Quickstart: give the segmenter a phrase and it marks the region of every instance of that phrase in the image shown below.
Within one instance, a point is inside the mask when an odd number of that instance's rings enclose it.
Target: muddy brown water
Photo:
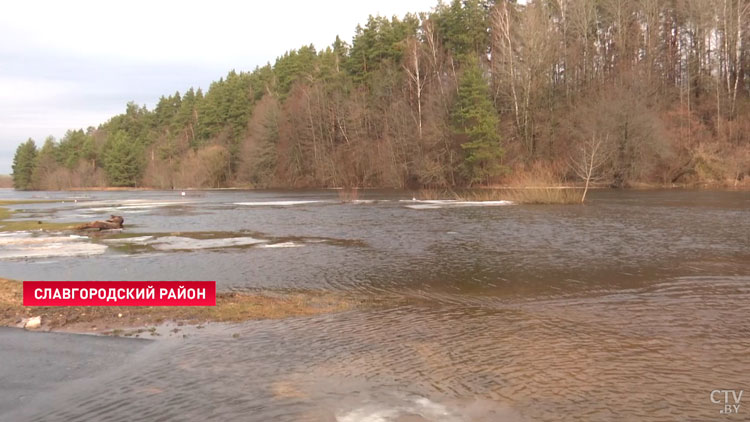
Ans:
[[[750,193],[742,192],[680,191],[594,192],[587,206],[464,206],[414,202],[408,193],[364,192],[359,203],[339,204],[336,192],[186,192],[130,192],[18,193],[0,190],[0,199],[36,196],[61,202],[12,206],[20,218],[83,222],[116,213],[125,216],[126,232],[88,238],[34,242],[42,234],[0,234],[0,276],[23,279],[153,279],[216,280],[222,290],[323,290],[385,300],[383,307],[305,318],[211,326],[182,338],[177,336],[153,342],[84,380],[44,393],[43,398],[12,410],[18,420],[156,420],[463,421],[750,420],[750,395],[735,416],[719,414],[724,405],[711,402],[712,389],[750,390]]]

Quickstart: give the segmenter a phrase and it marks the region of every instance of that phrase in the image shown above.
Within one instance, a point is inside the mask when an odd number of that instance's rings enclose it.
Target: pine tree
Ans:
[[[277,59],[273,69],[277,78],[279,94],[283,97],[287,95],[296,81],[301,80],[309,80],[314,76],[317,58],[317,54],[313,45],[304,46],[297,50],[292,50]]]
[[[140,180],[144,167],[143,157],[141,147],[136,143],[123,131],[119,131],[113,134],[108,143],[104,159],[104,166],[109,182],[112,186],[125,187],[135,187]]]
[[[492,2],[487,0],[453,0],[448,4],[440,3],[437,7],[434,15],[437,25],[438,31],[441,35],[445,46],[452,52],[456,59],[462,62],[465,56],[469,61],[472,54],[482,54],[487,52],[488,38],[488,17]]]
[[[459,83],[458,96],[452,110],[453,129],[460,141],[465,154],[463,166],[464,173],[469,183],[487,182],[502,172],[503,168],[500,162],[504,152],[500,145],[500,137],[498,131],[498,118],[489,95],[488,85],[483,76],[482,70],[477,59],[472,57],[468,61]]]
[[[36,161],[37,149],[33,140],[30,137],[27,141],[19,145],[15,154],[12,167],[13,173],[12,175],[15,189],[22,190],[28,190],[33,188],[32,183],[32,177]]]
[[[32,176],[32,185],[37,189],[44,189],[49,188],[49,184],[50,178],[55,171],[59,166],[61,159],[60,152],[56,141],[52,136],[48,136],[46,139],[44,144],[38,152],[35,162],[34,170]]]
[[[365,27],[357,26],[347,62],[347,68],[358,83],[364,81],[370,74],[378,72],[383,66],[387,67],[401,62],[407,38],[416,36],[419,20],[415,15],[407,14],[402,21],[395,16],[390,20],[381,16],[370,16]]]
[[[86,135],[86,138],[81,148],[81,158],[86,161],[90,162],[92,167],[96,167],[97,159],[100,154],[94,137],[90,135]]]
[[[80,130],[68,130],[65,135],[60,141],[57,146],[58,152],[58,160],[68,168],[71,169],[75,167],[82,155],[84,146],[89,136],[85,134],[83,130],[79,129]]]
[[[272,104],[265,117],[265,121],[263,125],[263,133],[260,139],[261,142],[255,158],[255,164],[252,175],[252,182],[257,186],[267,186],[271,183],[272,176],[277,164],[277,146],[279,138],[279,130],[278,126],[279,112],[276,104]]]

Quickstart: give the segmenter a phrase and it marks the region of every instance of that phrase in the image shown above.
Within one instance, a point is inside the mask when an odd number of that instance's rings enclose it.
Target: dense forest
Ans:
[[[349,43],[337,38],[332,45],[320,50],[311,45],[284,53],[275,62],[248,72],[231,71],[204,91],[192,88],[160,98],[153,111],[130,102],[123,113],[96,127],[69,131],[59,140],[49,137],[39,147],[30,139],[18,147],[12,169],[16,189],[59,189],[102,186],[169,188],[196,187],[447,187],[579,180],[580,170],[613,187],[643,182],[660,184],[710,182],[733,184],[750,180],[750,0],[530,0],[525,4],[504,0],[455,0],[437,5],[431,12],[397,18],[370,17]]]

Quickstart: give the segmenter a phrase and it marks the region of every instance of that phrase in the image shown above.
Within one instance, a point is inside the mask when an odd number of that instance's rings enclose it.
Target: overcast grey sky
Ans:
[[[270,62],[287,50],[311,43],[320,48],[331,44],[337,34],[349,42],[357,24],[366,22],[368,15],[401,16],[408,12],[428,11],[437,4],[437,0],[380,0],[374,3],[347,0],[299,1],[164,1],[69,1],[17,1],[4,3],[0,20],[0,174],[10,173],[13,155],[18,144],[31,136],[40,146],[46,136],[52,135],[59,139],[67,129],[94,126],[123,111],[128,100],[152,107],[161,95],[182,92],[190,86],[204,88],[230,70],[251,70],[256,66]]]

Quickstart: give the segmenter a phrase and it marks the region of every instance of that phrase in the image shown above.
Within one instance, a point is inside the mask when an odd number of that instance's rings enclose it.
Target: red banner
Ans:
[[[216,281],[23,281],[23,306],[216,306]]]

